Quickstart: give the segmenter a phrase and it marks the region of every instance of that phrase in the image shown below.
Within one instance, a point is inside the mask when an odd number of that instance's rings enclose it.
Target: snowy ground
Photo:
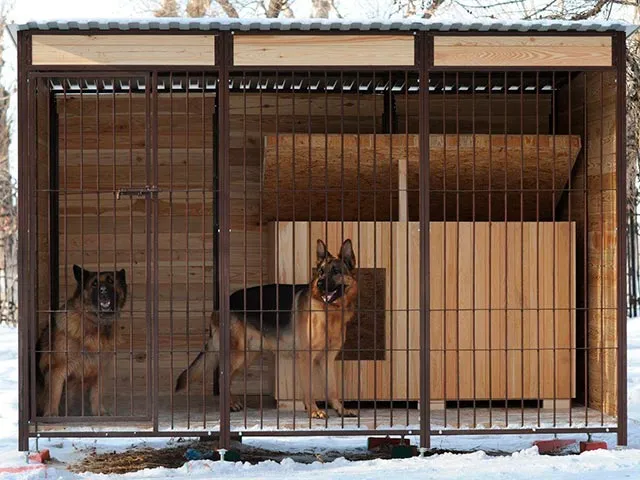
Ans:
[[[473,436],[433,437],[432,446],[448,449],[479,450],[472,454],[447,454],[424,458],[351,462],[341,459],[331,463],[306,465],[287,460],[280,463],[268,461],[254,466],[247,464],[208,461],[192,462],[177,470],[163,469],[145,470],[124,476],[132,479],[151,478],[279,478],[295,475],[296,480],[311,478],[388,479],[401,475],[407,480],[422,478],[439,479],[530,479],[534,478],[594,480],[628,478],[640,479],[640,319],[630,319],[628,327],[629,449],[615,449],[615,435],[598,436],[608,442],[611,450],[588,452],[582,455],[556,457],[539,455],[535,447],[531,448],[532,436]],[[97,477],[90,474],[79,475],[70,473],[59,463],[47,466],[25,464],[25,455],[17,451],[18,393],[17,356],[17,330],[0,325],[0,480],[12,479],[59,478],[64,479]],[[121,450],[133,445],[134,441],[121,439],[97,440],[56,440],[41,440],[40,448],[49,448],[54,459],[63,462],[77,461],[89,450]],[[308,448],[354,449],[364,447],[366,440],[362,438],[297,438],[291,439],[273,437],[245,439],[245,443],[283,451]],[[492,450],[513,451],[511,456],[491,457],[483,452]],[[143,442],[150,446],[166,446],[167,440],[155,439]],[[135,445],[141,445],[142,439],[136,439]],[[98,476],[105,479],[117,476]]]

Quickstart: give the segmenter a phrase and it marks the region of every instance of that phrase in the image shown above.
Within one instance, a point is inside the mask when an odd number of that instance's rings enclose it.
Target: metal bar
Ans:
[[[422,54],[420,66],[420,87],[419,91],[420,113],[419,123],[420,133],[420,166],[419,170],[420,186],[420,207],[419,211],[420,233],[420,371],[420,447],[430,448],[430,321],[430,290],[429,259],[430,245],[429,240],[430,204],[429,197],[430,185],[429,146],[429,78],[427,44],[427,36],[422,33]]]
[[[230,445],[230,334],[230,310],[229,297],[230,289],[228,280],[230,276],[230,177],[229,158],[229,90],[228,53],[229,43],[233,41],[229,33],[220,33],[220,70],[218,86],[219,106],[219,148],[218,168],[220,179],[220,191],[218,208],[220,223],[219,253],[220,315],[220,337],[221,341],[220,352],[220,429],[221,435],[219,444],[221,448],[229,449]]]
[[[159,383],[160,379],[159,344],[159,273],[158,269],[159,223],[159,201],[157,192],[152,194],[150,199],[153,215],[153,228],[151,261],[153,276],[153,286],[154,290],[153,301],[152,325],[153,342],[152,346],[153,370],[153,405],[152,409],[153,427],[156,432],[159,428]],[[159,176],[158,157],[158,138],[159,134],[158,127],[158,73],[154,72],[151,79],[152,111],[152,150],[151,154],[152,166],[152,180],[151,184],[154,189],[158,189]]]
[[[626,190],[627,186],[626,171],[627,162],[626,155],[626,42],[624,34],[616,34],[614,41],[614,47],[615,63],[617,68],[616,83],[616,202],[617,236],[617,316],[616,320],[617,334],[617,410],[618,423],[617,440],[618,445],[627,445],[628,440],[627,403],[627,331],[626,304],[625,265],[627,252],[625,243],[626,233],[626,217],[627,205]]]
[[[351,436],[355,437],[364,436],[405,436],[414,435],[417,431],[410,429],[373,429],[351,430],[334,429],[328,430],[322,429],[320,430],[300,430],[296,431],[290,430],[234,430],[231,434],[246,437],[298,437],[335,436],[346,437]],[[204,436],[220,432],[191,430],[172,430],[155,432],[147,430],[84,431],[70,431],[58,432],[45,431],[29,434],[29,438],[59,438],[63,437],[86,438],[111,438],[116,436],[122,438],[141,438],[175,437],[194,438]],[[490,430],[492,435],[534,435],[557,434],[577,434],[618,433],[618,427],[591,427],[587,428],[548,428],[494,429]],[[487,435],[486,429],[435,429],[428,432],[430,436],[480,435]]]
[[[35,353],[31,344],[37,328],[30,324],[36,320],[31,314],[29,305],[33,302],[31,286],[35,284],[30,266],[30,239],[26,234],[29,229],[31,199],[33,192],[31,165],[33,164],[29,136],[25,133],[33,130],[35,120],[32,91],[34,87],[27,78],[27,67],[31,57],[30,46],[30,35],[21,31],[18,35],[17,49],[18,65],[18,123],[26,127],[18,130],[18,228],[19,226],[17,265],[19,282],[18,304],[23,307],[18,309],[18,322],[19,326],[18,339],[19,360],[18,367],[19,411],[18,434],[18,447],[21,452],[29,449],[29,421],[35,414],[30,403],[35,396],[35,386],[31,380]]]

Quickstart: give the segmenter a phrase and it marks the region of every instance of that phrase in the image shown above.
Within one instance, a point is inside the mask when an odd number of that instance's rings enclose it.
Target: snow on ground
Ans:
[[[539,478],[563,480],[570,479],[591,480],[633,478],[640,478],[640,318],[628,320],[629,448],[616,450],[614,435],[594,436],[608,441],[611,450],[589,452],[576,456],[541,456],[531,444],[534,437],[514,435],[494,436],[445,436],[432,438],[432,446],[452,450],[479,450],[471,454],[446,454],[425,458],[352,462],[340,459],[330,463],[305,465],[286,460],[280,463],[269,461],[253,466],[248,464],[204,461],[191,462],[176,470],[160,468],[128,474],[122,477],[134,479],[151,478],[254,478],[269,479],[295,475],[296,480],[321,477],[359,479],[388,479],[401,475],[406,480],[422,478],[439,479],[524,479]],[[17,341],[17,329],[0,324],[0,480],[51,478],[69,479],[88,478],[114,479],[120,477],[113,475],[72,474],[64,468],[64,463],[80,460],[87,451],[123,450],[135,445],[164,446],[169,442],[162,439],[116,439],[40,440],[40,447],[50,449],[52,455],[59,463],[45,466],[26,464],[24,454],[17,451],[18,394]],[[296,438],[266,437],[245,439],[246,444],[285,451],[316,449],[342,450],[364,448],[367,440],[362,437]],[[494,450],[515,452],[510,456],[492,457],[484,452]],[[552,436],[535,436],[538,439]]]

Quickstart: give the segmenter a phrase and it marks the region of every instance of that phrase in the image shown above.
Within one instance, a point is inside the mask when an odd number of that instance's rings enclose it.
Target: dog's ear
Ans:
[[[124,287],[126,286],[126,274],[125,269],[122,269],[116,272],[116,278],[123,288]]]
[[[356,264],[356,257],[353,250],[352,243],[350,239],[346,239],[343,243],[340,250],[339,257],[345,264],[349,270],[353,270]]]
[[[76,280],[78,285],[82,288],[87,281],[94,273],[86,270],[79,266],[74,264],[73,269],[74,276]]]
[[[317,248],[316,252],[317,256],[317,263],[319,264],[323,262],[328,256],[328,251],[325,243],[320,239],[318,239],[317,242]]]

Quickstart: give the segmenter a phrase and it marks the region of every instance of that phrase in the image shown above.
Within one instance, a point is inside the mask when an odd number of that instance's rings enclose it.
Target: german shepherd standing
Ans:
[[[338,384],[335,373],[335,358],[344,345],[346,327],[354,315],[354,306],[357,296],[357,283],[353,273],[356,261],[351,242],[348,238],[343,243],[337,258],[329,253],[324,242],[317,240],[317,269],[309,284],[294,285],[272,284],[236,291],[230,297],[231,379],[255,360],[261,354],[261,346],[266,351],[279,351],[283,354],[292,355],[295,345],[297,380],[302,387],[304,405],[312,418],[327,418],[327,413],[317,407],[309,376],[311,364],[313,377],[318,375],[325,384],[324,367],[327,363],[328,397],[329,404],[340,416],[354,416],[355,412],[344,408],[338,396]],[[177,380],[176,391],[184,390],[188,382],[201,381],[206,368],[217,368],[219,360],[215,354],[213,361],[205,360],[206,352],[218,351],[219,339],[219,323],[216,316],[212,314],[210,337],[204,349]],[[231,398],[231,411],[238,411],[244,407],[240,398]]]
[[[37,416],[55,416],[59,414],[61,397],[64,385],[67,384],[67,399],[72,386],[75,393],[81,393],[82,384],[89,390],[92,415],[104,415],[108,413],[99,404],[99,386],[102,382],[101,363],[104,367],[111,359],[114,350],[116,334],[113,325],[118,319],[127,297],[127,287],[124,268],[117,272],[91,272],[74,264],[73,271],[77,286],[75,292],[63,308],[66,312],[56,313],[52,321],[40,334],[36,347],[37,377]]]

